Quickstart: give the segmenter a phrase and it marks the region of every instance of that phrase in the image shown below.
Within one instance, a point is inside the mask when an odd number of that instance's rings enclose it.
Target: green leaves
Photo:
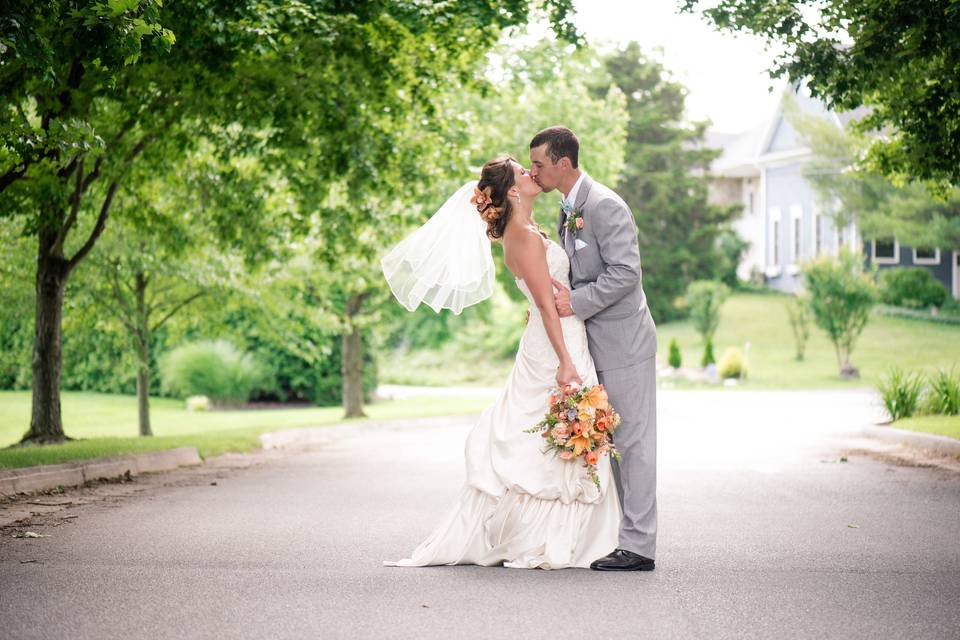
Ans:
[[[841,375],[845,377],[857,377],[858,373],[849,360],[856,341],[862,332],[868,320],[870,311],[878,298],[872,270],[866,268],[859,253],[843,248],[837,257],[824,256],[804,265],[805,286],[809,294],[810,308],[817,326],[824,330],[835,347]]]
[[[858,131],[871,134],[869,153],[859,161],[860,166],[893,178],[918,179],[951,186],[960,186],[960,38],[960,15],[954,0],[832,0],[814,3],[801,0],[724,0],[703,12],[718,28],[755,33],[784,48],[770,72],[773,77],[786,77],[792,82],[807,81],[813,96],[822,98],[835,111],[851,111],[866,105],[872,111],[855,125]],[[704,3],[699,0],[684,0],[683,10],[691,12]]]

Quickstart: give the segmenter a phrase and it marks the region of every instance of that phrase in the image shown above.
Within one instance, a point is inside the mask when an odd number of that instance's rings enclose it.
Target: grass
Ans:
[[[912,431],[929,433],[946,436],[960,440],[960,416],[934,415],[927,415],[901,419],[891,425],[893,427]]]
[[[714,340],[715,354],[718,362],[728,347],[744,348],[749,341],[748,379],[736,388],[759,389],[800,389],[875,386],[894,364],[907,371],[933,372],[939,367],[948,367],[960,362],[960,326],[930,323],[873,314],[854,348],[851,361],[860,369],[860,381],[846,381],[840,378],[834,349],[823,331],[812,324],[804,361],[796,361],[794,342],[786,310],[787,295],[740,293],[730,297],[721,309],[721,321]],[[699,366],[702,345],[690,322],[666,323],[658,327],[658,358],[665,360],[670,339],[676,338],[681,348],[684,366]]]
[[[59,445],[0,449],[0,468],[21,467],[165,449],[183,446],[195,446],[203,458],[230,451],[249,451],[259,447],[258,435],[284,428],[327,425],[343,422],[341,407],[327,407],[199,412],[186,412],[181,401],[157,398],[151,399],[151,420],[154,437],[142,438],[137,436],[136,398],[129,396],[89,393],[64,392],[62,398],[65,434],[79,440]],[[381,420],[475,413],[489,405],[491,399],[472,397],[439,397],[406,399],[374,403],[364,408],[369,420]],[[0,447],[6,447],[20,440],[29,423],[31,393],[4,391],[0,393]]]
[[[715,356],[719,362],[728,347],[744,348],[749,341],[748,378],[735,389],[801,389],[875,387],[891,366],[928,373],[960,362],[960,325],[948,325],[873,314],[854,349],[851,362],[860,369],[861,380],[841,380],[833,347],[822,330],[812,325],[804,361],[796,362],[794,341],[786,310],[787,295],[772,293],[738,293],[731,296],[722,307],[720,325],[714,340]],[[379,369],[382,382],[430,385],[502,385],[513,363],[512,358],[498,359],[462,353],[448,345],[442,349],[393,354],[381,360]],[[658,328],[658,359],[665,363],[671,338],[678,339],[685,367],[699,367],[703,346],[689,321],[662,323]],[[669,383],[677,388],[724,388],[672,379]]]
[[[438,349],[434,349],[392,353],[378,362],[378,378],[381,383],[435,386],[502,386],[513,364],[512,356],[504,359],[481,354],[474,351],[466,354],[459,350],[455,344],[449,343]]]

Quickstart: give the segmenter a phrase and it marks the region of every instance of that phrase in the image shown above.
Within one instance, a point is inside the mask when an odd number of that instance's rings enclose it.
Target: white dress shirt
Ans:
[[[579,177],[567,195],[562,201],[570,204],[571,210],[575,204],[578,191],[581,184],[586,176],[585,172],[581,171]]]

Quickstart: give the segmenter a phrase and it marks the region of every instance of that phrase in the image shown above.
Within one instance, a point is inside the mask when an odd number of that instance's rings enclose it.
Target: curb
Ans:
[[[897,443],[924,449],[951,456],[960,456],[960,440],[940,435],[909,431],[888,426],[867,425],[862,428],[860,434],[867,437],[893,443]]]
[[[60,486],[71,486],[80,485],[90,480],[123,475],[128,472],[132,475],[150,472],[173,470],[181,466],[193,466],[203,464],[195,447],[180,447],[172,449],[108,458],[96,458],[79,462],[8,469],[0,469],[0,494],[6,495],[18,493],[50,489]]]

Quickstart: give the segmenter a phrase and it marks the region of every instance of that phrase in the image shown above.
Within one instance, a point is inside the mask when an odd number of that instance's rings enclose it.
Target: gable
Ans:
[[[787,151],[797,149],[803,147],[798,134],[782,114],[778,116],[778,121],[773,133],[767,146],[763,152],[767,153]]]

